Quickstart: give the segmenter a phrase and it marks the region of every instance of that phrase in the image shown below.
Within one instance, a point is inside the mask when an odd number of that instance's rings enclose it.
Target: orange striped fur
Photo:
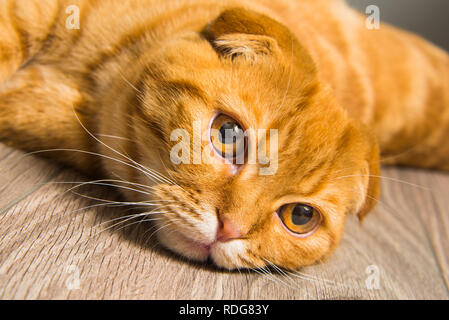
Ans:
[[[374,206],[379,193],[379,153],[388,163],[449,170],[449,59],[447,54],[419,37],[384,24],[377,31],[365,28],[365,18],[339,0],[256,0],[250,1],[168,0],[0,0],[0,140],[9,145],[29,151],[59,149],[47,154],[86,173],[154,187],[154,195],[125,191],[126,197],[132,201],[156,200],[164,212],[157,215],[158,239],[168,248],[188,258],[203,261],[210,257],[217,265],[225,268],[262,267],[271,264],[293,269],[323,260],[335,249],[342,235],[346,216],[357,212],[362,219]],[[279,130],[278,168],[274,175],[259,175],[260,164],[245,164],[237,173],[216,157],[205,138],[198,145],[208,163],[175,165],[170,159],[170,150],[178,143],[169,139],[173,130],[181,128],[192,133],[194,121],[202,121],[201,135],[207,134],[207,126],[217,111],[234,116],[246,128]],[[275,211],[288,203],[306,203],[316,208],[322,215],[319,227],[311,235],[299,237],[287,231]],[[80,11],[80,29],[66,28],[69,5],[76,5]],[[223,232],[234,238],[222,241]]]

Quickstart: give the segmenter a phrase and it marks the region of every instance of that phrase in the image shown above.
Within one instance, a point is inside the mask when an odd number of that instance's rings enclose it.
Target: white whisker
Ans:
[[[145,201],[135,202],[119,201],[115,201],[106,199],[98,198],[78,193],[74,191],[70,191],[73,193],[79,196],[89,199],[93,200],[100,201],[111,204],[135,205],[148,206],[156,206],[161,202],[177,202],[174,200],[163,200]]]
[[[125,77],[119,69],[119,74],[124,81],[133,89],[138,93],[143,94],[139,89],[138,89]]]
[[[111,147],[99,139],[94,135],[84,126],[76,113],[75,109],[72,104],[72,109],[75,116],[81,126],[86,132],[86,133],[94,139],[99,143],[110,150],[130,161],[135,165],[141,168],[141,172],[152,177],[157,180],[170,184],[174,184],[174,182],[165,177],[159,173],[149,168],[147,168],[136,162],[136,161]]]
[[[426,190],[429,191],[433,191],[433,190],[427,187],[419,185],[402,180],[394,178],[384,176],[372,175],[363,175],[359,174],[361,175],[353,175],[341,176],[333,179],[331,180],[336,180],[344,178],[353,177],[372,177],[389,180],[390,181],[401,183]]]
[[[102,157],[106,159],[118,162],[130,167],[131,167],[139,171],[145,175],[150,177],[151,180],[155,182],[164,182],[159,180],[155,178],[151,178],[151,175],[150,175],[142,169],[131,164],[115,158],[97,153],[83,150],[75,149],[70,149],[60,148],[58,149],[52,149],[40,150],[27,153],[24,155],[30,155],[48,152],[76,152],[97,156]]]
[[[147,192],[133,188],[129,187],[122,186],[110,183],[106,183],[98,181],[93,181],[89,182],[81,183],[73,187],[72,187],[65,191],[65,192],[69,192],[77,188],[79,188],[85,185],[89,185],[91,184],[93,185],[108,186],[121,189],[132,191],[143,194],[148,195],[152,195],[152,193]]]
[[[134,140],[127,138],[113,135],[97,133],[94,135],[107,138],[112,138],[122,140],[128,141],[132,141]]]

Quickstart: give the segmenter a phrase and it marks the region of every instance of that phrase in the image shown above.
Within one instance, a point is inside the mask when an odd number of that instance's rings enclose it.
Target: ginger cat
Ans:
[[[256,0],[250,1],[168,0],[77,0],[0,0],[0,141],[28,151],[58,149],[45,154],[89,174],[124,181],[126,197],[134,202],[157,201],[160,210],[147,215],[156,218],[157,236],[164,246],[190,259],[203,261],[209,258],[218,266],[226,268],[257,268],[273,264],[290,270],[323,260],[335,249],[342,235],[346,216],[357,213],[362,218],[372,209],[379,194],[379,148],[391,163],[449,170],[449,59],[446,53],[418,37],[383,24],[379,30],[367,30],[364,17],[339,0]],[[174,163],[172,152],[180,142],[172,133],[179,129],[200,134],[201,140],[183,145],[200,151],[203,162],[195,163],[195,154],[188,155],[187,162]],[[250,149],[259,143],[263,146],[276,146],[277,165],[272,174],[261,174],[259,170],[268,164],[248,162]],[[67,28],[67,20],[74,4],[80,11],[80,29]],[[264,140],[249,130],[277,130],[276,140],[271,134]],[[240,146],[242,163],[235,161]]]

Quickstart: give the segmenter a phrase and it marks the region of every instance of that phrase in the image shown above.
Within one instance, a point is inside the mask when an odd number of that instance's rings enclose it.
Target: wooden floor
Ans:
[[[349,219],[342,244],[328,261],[322,264],[305,268],[295,274],[281,275],[272,270],[272,274],[264,275],[253,272],[227,272],[205,265],[192,264],[158,247],[153,237],[147,241],[152,232],[147,225],[139,224],[121,229],[109,221],[127,213],[126,209],[96,206],[80,210],[97,202],[67,191],[71,185],[63,182],[86,180],[78,174],[36,157],[23,157],[23,153],[0,145],[0,299],[243,299],[449,299],[449,175],[443,173],[387,168],[383,172],[383,196],[377,209],[360,225],[354,216]],[[105,187],[84,187],[80,192],[91,197],[117,199],[116,193]]]

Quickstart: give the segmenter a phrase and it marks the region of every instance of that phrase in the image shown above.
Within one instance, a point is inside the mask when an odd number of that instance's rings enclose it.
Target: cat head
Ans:
[[[271,263],[284,268],[293,269],[322,260],[335,248],[341,238],[345,219],[351,213],[363,218],[375,204],[379,191],[379,166],[377,141],[364,126],[348,118],[334,98],[330,89],[319,80],[313,59],[285,26],[264,15],[236,7],[225,11],[198,32],[183,34],[169,41],[161,48],[147,68],[139,90],[141,103],[136,108],[133,139],[139,154],[138,161],[145,166],[163,172],[168,179],[156,179],[154,198],[160,203],[156,223],[158,238],[163,245],[187,258],[203,261],[209,258],[218,266],[230,269],[262,267]],[[134,173],[140,183],[148,183],[148,176]],[[267,157],[258,157],[257,150],[265,150]],[[232,133],[230,139],[224,132]]]

